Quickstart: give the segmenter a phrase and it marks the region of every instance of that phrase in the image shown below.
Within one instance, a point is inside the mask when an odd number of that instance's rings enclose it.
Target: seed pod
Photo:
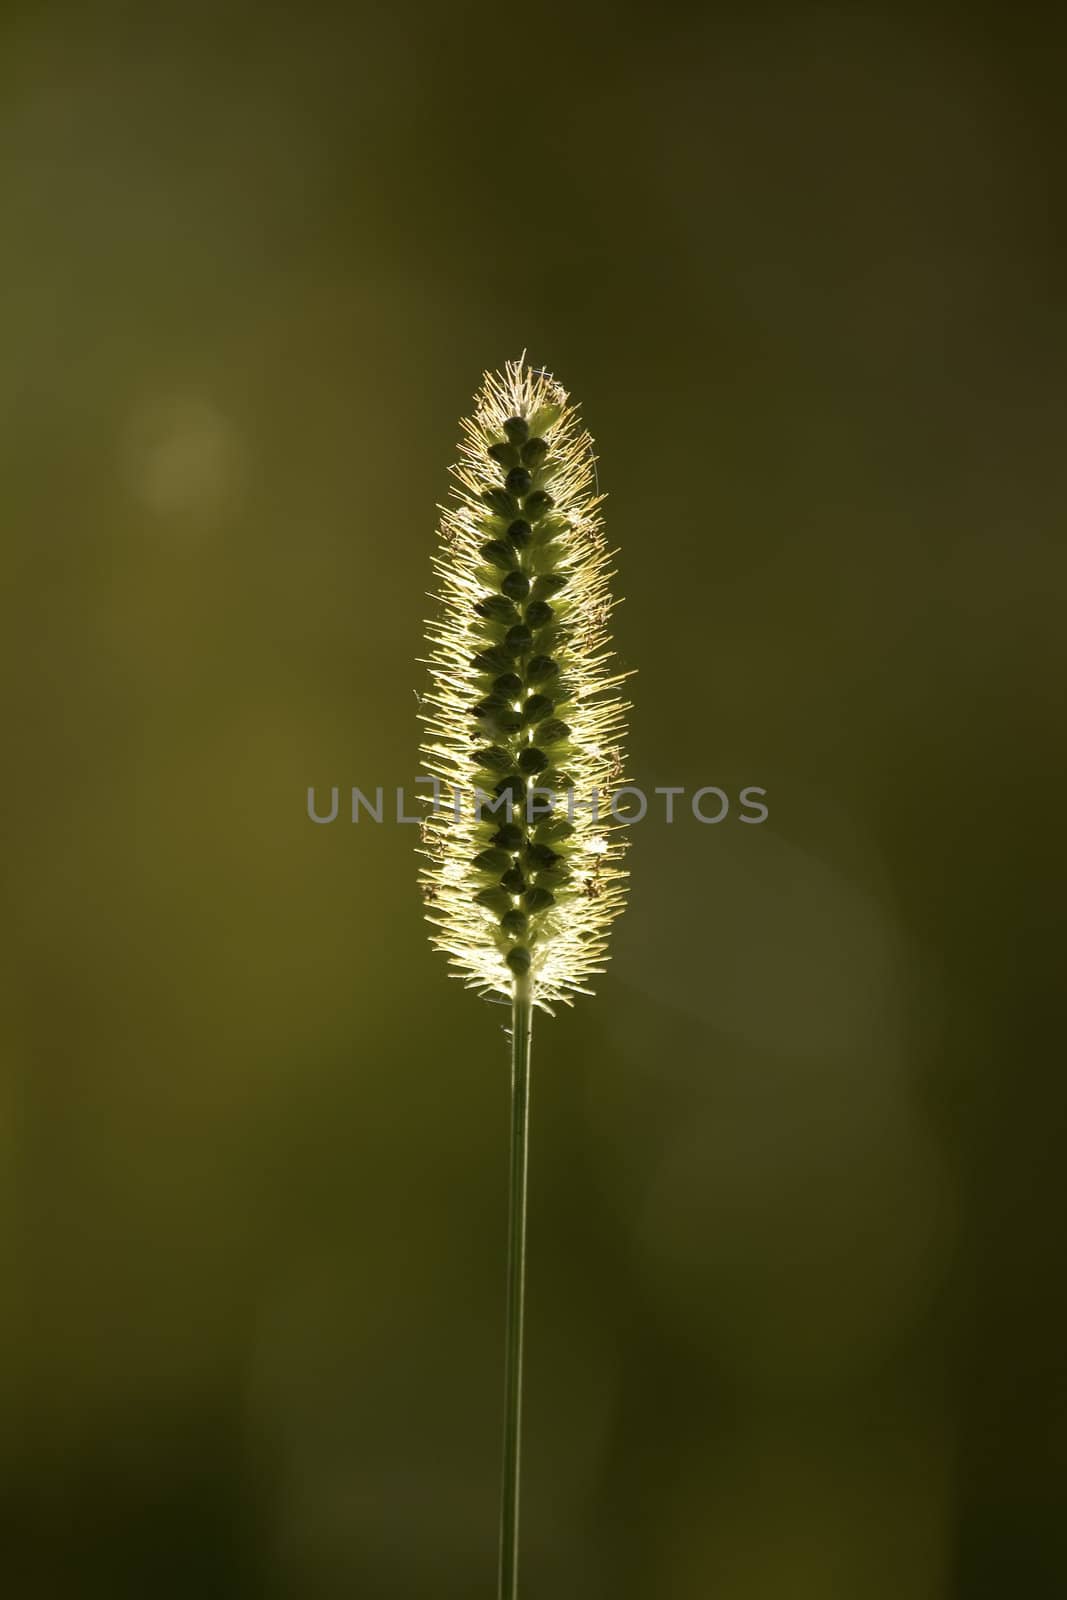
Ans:
[[[528,888],[523,896],[525,905],[530,912],[536,913],[544,910],[555,903],[555,897],[551,891],[538,885]]]
[[[500,696],[490,695],[475,703],[471,708],[471,714],[475,717],[481,719],[488,719],[506,707]],[[520,725],[522,720],[520,714]]]
[[[544,694],[535,693],[526,700],[522,708],[522,721],[524,725],[533,725],[548,717],[554,709],[554,702]]]
[[[537,490],[527,496],[523,503],[523,509],[526,516],[531,520],[536,520],[544,516],[553,506],[555,502],[550,494],[543,490]]]
[[[541,1007],[574,997],[603,968],[609,925],[623,907],[625,874],[619,862],[629,834],[608,815],[595,822],[587,806],[545,817],[530,800],[573,788],[580,802],[618,788],[626,707],[620,696],[621,676],[612,670],[609,635],[611,557],[600,523],[590,441],[561,387],[546,374],[518,361],[486,380],[464,429],[461,461],[454,473],[457,495],[442,515],[438,620],[429,627],[432,692],[424,702],[426,772],[471,799],[458,817],[447,804],[427,815],[423,831],[423,881],[434,941],[478,991],[510,996],[519,977]],[[490,797],[479,818],[473,794],[476,781]],[[596,893],[581,890],[595,879]]]
[[[505,645],[515,654],[525,653],[532,646],[532,632],[526,625],[521,623],[509,629],[505,637]]]
[[[514,558],[513,550],[501,540],[493,539],[479,547],[479,554],[487,561],[506,570],[511,568]]]
[[[477,602],[474,608],[477,614],[489,621],[509,625],[518,621],[518,611],[513,601],[501,594],[489,596]]]
[[[494,487],[483,491],[481,498],[485,505],[497,515],[507,518],[514,517],[518,509],[517,503],[514,497],[502,488]]]
[[[556,572],[540,574],[535,580],[532,587],[532,592],[535,599],[550,598],[566,586],[567,579],[564,574]]]
[[[473,752],[473,759],[476,766],[480,768],[498,772],[506,772],[510,770],[514,758],[503,746],[490,746],[477,749]]]
[[[474,896],[475,902],[499,917],[505,914],[511,908],[511,900],[506,891],[498,887],[491,887],[477,892]]]
[[[471,664],[477,672],[499,675],[508,669],[514,653],[501,644],[495,644],[481,651],[471,658]]]
[[[538,843],[565,840],[573,836],[576,830],[574,825],[564,816],[555,815],[540,823],[535,830],[533,838]]]
[[[540,842],[532,842],[527,846],[526,858],[531,867],[535,869],[542,868],[547,869],[555,865],[562,857],[546,843]],[[490,854],[494,852],[486,852],[483,854]]]
[[[527,682],[536,683],[547,681],[559,673],[559,666],[556,661],[545,655],[534,655],[527,664],[526,674]]]
[[[572,876],[571,867],[562,859],[550,868],[537,870],[537,887],[553,891],[568,884]]]
[[[504,850],[497,848],[488,848],[478,854],[473,860],[473,864],[480,871],[489,872],[498,877],[503,872],[507,870],[511,863],[510,855]]]

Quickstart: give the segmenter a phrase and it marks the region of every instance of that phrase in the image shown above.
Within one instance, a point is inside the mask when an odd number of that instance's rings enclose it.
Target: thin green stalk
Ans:
[[[515,976],[512,1010],[512,1094],[505,1383],[505,1418],[503,1479],[500,1524],[499,1600],[516,1600],[518,1593],[518,1558],[525,1276],[530,1062],[533,1006],[529,976]]]

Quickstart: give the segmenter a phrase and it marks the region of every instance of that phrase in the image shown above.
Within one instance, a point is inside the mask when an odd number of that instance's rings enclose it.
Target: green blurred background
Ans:
[[[1054,757],[1062,726],[1064,276],[1062,38],[1040,11],[919,6],[154,6],[9,4],[0,27],[0,399],[7,600],[3,1148],[3,1569],[10,1600],[201,1596],[466,1600],[493,1594],[500,1421],[507,1069],[502,1013],[463,993],[428,947],[416,890],[413,829],[308,823],[306,788],[411,782],[435,506],[480,371],[526,349],[579,396],[598,443],[620,573],[619,652],[635,679],[631,773],[639,783],[767,787],[766,826],[643,823],[634,833],[632,903],[598,996],[536,1031],[524,1580],[530,1600],[950,1600],[1067,1594],[1067,1307],[1063,1296],[1062,833]]]

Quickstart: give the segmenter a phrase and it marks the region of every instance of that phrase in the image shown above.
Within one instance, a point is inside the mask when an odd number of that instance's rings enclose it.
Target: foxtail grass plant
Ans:
[[[499,1600],[517,1597],[531,1035],[534,1012],[570,1002],[603,970],[609,927],[625,903],[624,827],[598,804],[622,779],[626,705],[609,643],[611,556],[604,537],[592,441],[560,383],[520,359],[485,377],[463,431],[449,503],[440,509],[437,614],[428,624],[431,686],[422,703],[424,767],[437,796],[423,825],[421,882],[434,942],[469,988],[510,1005],[512,1095],[505,1371],[504,1459],[500,1527]]]

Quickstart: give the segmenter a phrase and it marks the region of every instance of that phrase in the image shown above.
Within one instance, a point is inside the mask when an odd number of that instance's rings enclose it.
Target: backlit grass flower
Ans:
[[[500,1524],[499,1600],[517,1598],[530,1054],[533,1010],[580,993],[602,968],[610,925],[624,905],[624,826],[611,814],[610,794],[622,781],[625,710],[609,641],[611,556],[601,526],[592,441],[556,379],[520,360],[485,379],[463,433],[450,501],[442,510],[438,556],[438,615],[429,624],[431,684],[423,703],[425,770],[437,791],[423,830],[422,884],[434,940],[471,987],[511,1001],[512,1102],[503,1487]]]
[[[609,792],[621,782],[625,705],[609,642],[611,557],[600,520],[592,442],[559,382],[519,360],[485,379],[464,429],[450,502],[442,510],[437,570],[439,611],[429,627],[432,685],[424,701],[424,768],[439,784],[439,804],[425,824],[423,884],[434,941],[470,985],[485,993],[511,997],[516,977],[528,976],[533,1002],[547,1008],[582,991],[602,968],[610,924],[623,907],[625,829],[609,813]],[[476,796],[486,796],[478,818]]]

